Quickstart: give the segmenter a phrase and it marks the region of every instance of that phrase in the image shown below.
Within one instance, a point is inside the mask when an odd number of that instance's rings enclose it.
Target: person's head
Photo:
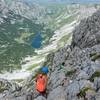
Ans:
[[[48,74],[49,71],[47,66],[43,67],[42,66],[41,72],[44,74]]]

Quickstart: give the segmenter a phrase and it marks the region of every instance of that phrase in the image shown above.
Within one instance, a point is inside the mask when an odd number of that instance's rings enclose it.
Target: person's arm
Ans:
[[[46,87],[48,83],[48,76],[46,76]]]

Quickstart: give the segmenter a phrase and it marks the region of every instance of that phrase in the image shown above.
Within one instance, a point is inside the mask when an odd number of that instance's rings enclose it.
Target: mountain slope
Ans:
[[[48,53],[58,49],[59,48],[63,47],[68,41],[69,42],[70,45],[72,35],[72,31],[73,27],[77,24],[74,23],[79,23],[80,19],[84,18],[84,17],[88,16],[99,8],[99,5],[82,5],[76,4],[70,5],[53,3],[55,4],[40,5],[37,3],[32,2],[32,3],[24,1],[25,0],[1,0],[0,3],[0,29],[1,27],[0,34],[0,69],[3,74],[5,74],[4,70],[5,71],[8,71],[13,72],[13,70],[22,69],[24,65],[25,67],[27,64],[27,69],[34,69],[34,62],[32,59],[34,59],[34,56],[38,56],[35,58],[39,59],[38,58],[44,59]],[[41,33],[41,36],[42,38],[39,44],[42,44],[39,46],[41,48],[34,48],[33,42],[35,39],[35,44],[38,37],[37,38],[38,33]],[[28,56],[30,59],[26,60],[25,60]],[[35,66],[37,65],[40,65],[40,61],[39,64],[36,63]],[[36,43],[36,46],[34,47],[38,47]],[[66,40],[67,38],[69,40],[67,41]],[[40,60],[41,62],[43,61],[41,60]]]
[[[8,99],[13,100],[24,100],[28,97],[30,97],[31,100],[99,100],[100,98],[100,52],[100,38],[97,37],[100,36],[100,27],[98,27],[98,26],[100,23],[100,11],[98,11],[86,19],[82,20],[78,26],[77,26],[73,32],[73,37],[72,44],[64,47],[55,52],[53,52],[47,56],[47,61],[45,61],[44,65],[48,66],[50,70],[49,72],[49,76],[47,90],[48,91],[47,98],[44,97],[37,93],[37,92],[35,89],[35,75],[32,74],[26,81],[18,80],[19,83],[22,82],[22,86],[21,87],[17,86],[17,84],[14,85],[11,81],[9,81],[1,79],[0,82],[2,83],[1,86],[1,90],[0,99],[4,100]],[[79,43],[79,40],[83,42],[84,46]],[[94,24],[96,28],[97,27],[97,31],[93,26]],[[96,41],[93,45],[94,40],[96,40]],[[5,92],[5,89],[9,90]],[[37,74],[37,70],[35,73]],[[6,95],[5,97],[2,95]],[[88,28],[85,27],[89,26],[88,27]],[[10,83],[10,88],[9,86]],[[87,40],[88,38],[88,42]]]
[[[0,70],[13,70],[13,69],[18,69],[18,68],[21,68],[21,62],[23,58],[25,58],[28,55],[35,55],[35,53],[34,53],[34,49],[31,44],[32,44],[32,41],[35,34],[37,34],[38,32],[42,32],[42,35],[46,35],[43,38],[45,41],[46,37],[49,37],[50,38],[52,35],[53,34],[53,31],[50,30],[48,28],[44,30],[44,24],[36,24],[33,19],[37,16],[37,13],[39,14],[39,12],[43,12],[41,11],[42,9],[39,11],[39,8],[37,6],[36,7],[34,5],[32,7],[34,7],[34,9],[24,3],[23,3],[19,1],[18,0],[14,1],[13,2],[11,1],[11,4],[8,5],[8,3],[4,2],[4,0],[1,1],[0,4],[2,5],[0,6],[1,9],[0,9],[1,11],[0,11],[0,28],[2,29],[0,30]],[[32,12],[33,15],[26,16]],[[38,12],[37,13],[35,13],[35,11],[33,11],[33,10],[37,10]],[[32,11],[29,10],[29,9],[32,9]],[[27,12],[27,13],[24,13],[24,12]],[[36,15],[34,15],[34,12]],[[48,31],[48,34],[47,34],[47,31]],[[20,7],[18,5],[20,5]],[[30,11],[29,13],[28,11]],[[40,15],[38,15],[39,17]],[[46,41],[48,41],[47,39]]]
[[[91,17],[89,17],[87,21],[87,19],[82,20],[80,24],[80,27],[77,27],[75,31],[74,31],[72,43],[73,46],[77,46],[81,48],[91,47],[92,46],[100,43],[100,33],[99,35],[100,24],[99,26],[100,22],[99,18],[100,14],[99,16],[100,12],[99,11]],[[89,36],[91,37],[88,37]]]

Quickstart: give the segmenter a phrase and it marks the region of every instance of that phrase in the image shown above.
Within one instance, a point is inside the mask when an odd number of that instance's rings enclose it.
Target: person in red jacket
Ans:
[[[48,67],[43,67],[40,74],[37,75],[36,80],[36,89],[39,93],[43,95],[43,96],[46,95],[46,90],[48,79],[48,75],[47,77],[48,71]]]

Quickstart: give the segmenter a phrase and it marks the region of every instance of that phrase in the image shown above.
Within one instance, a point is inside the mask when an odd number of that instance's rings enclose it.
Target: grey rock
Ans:
[[[96,100],[100,100],[100,92],[98,92],[95,97]]]
[[[65,75],[63,71],[54,70],[56,71],[52,72],[50,77],[49,84],[50,82],[49,87],[54,88],[55,88],[60,85],[61,85],[62,81],[65,79]]]
[[[66,95],[63,89],[64,88],[60,86],[58,87],[54,89],[52,89],[54,90],[50,92],[48,96],[47,100],[67,100],[66,97]]]
[[[100,43],[100,39],[97,38],[100,36],[100,32],[98,32],[100,29],[100,20],[99,19],[100,15],[100,11],[98,11],[95,13],[90,17],[86,19],[81,21],[79,25],[80,26],[76,26],[78,27],[73,31],[74,35],[73,33],[72,45],[73,47],[77,46],[81,48],[91,47],[95,45]]]
[[[81,80],[77,83],[79,83],[79,86],[80,90],[86,87],[90,87],[90,88],[94,89],[94,84],[87,80]]]
[[[83,71],[85,71],[88,75],[90,78],[92,75],[96,70],[93,65],[92,67],[90,62],[90,66],[84,67]]]
[[[33,100],[46,100],[46,98],[42,96],[39,96],[35,99]]]
[[[94,81],[94,87],[97,89],[95,90],[99,90],[100,88],[100,78],[95,78]]]
[[[81,91],[80,90],[86,87],[86,88],[89,87],[93,89],[94,89],[93,83],[90,82],[86,80],[81,80],[79,81],[74,81],[70,84],[69,85],[66,89],[67,96],[68,100],[78,100],[77,94]]]
[[[69,85],[66,89],[66,91],[68,98],[67,96],[68,100],[72,100],[73,96],[75,98],[78,98],[76,97],[80,90],[79,84],[78,81],[75,81]],[[73,98],[73,100],[74,100],[74,99]],[[77,99],[75,99],[75,100],[76,100]]]
[[[95,100],[95,91],[93,90],[88,90],[87,89],[85,98],[88,100]]]
[[[83,70],[81,71],[80,72],[77,77],[76,79],[78,80],[85,79],[89,79],[89,75],[84,71]]]

